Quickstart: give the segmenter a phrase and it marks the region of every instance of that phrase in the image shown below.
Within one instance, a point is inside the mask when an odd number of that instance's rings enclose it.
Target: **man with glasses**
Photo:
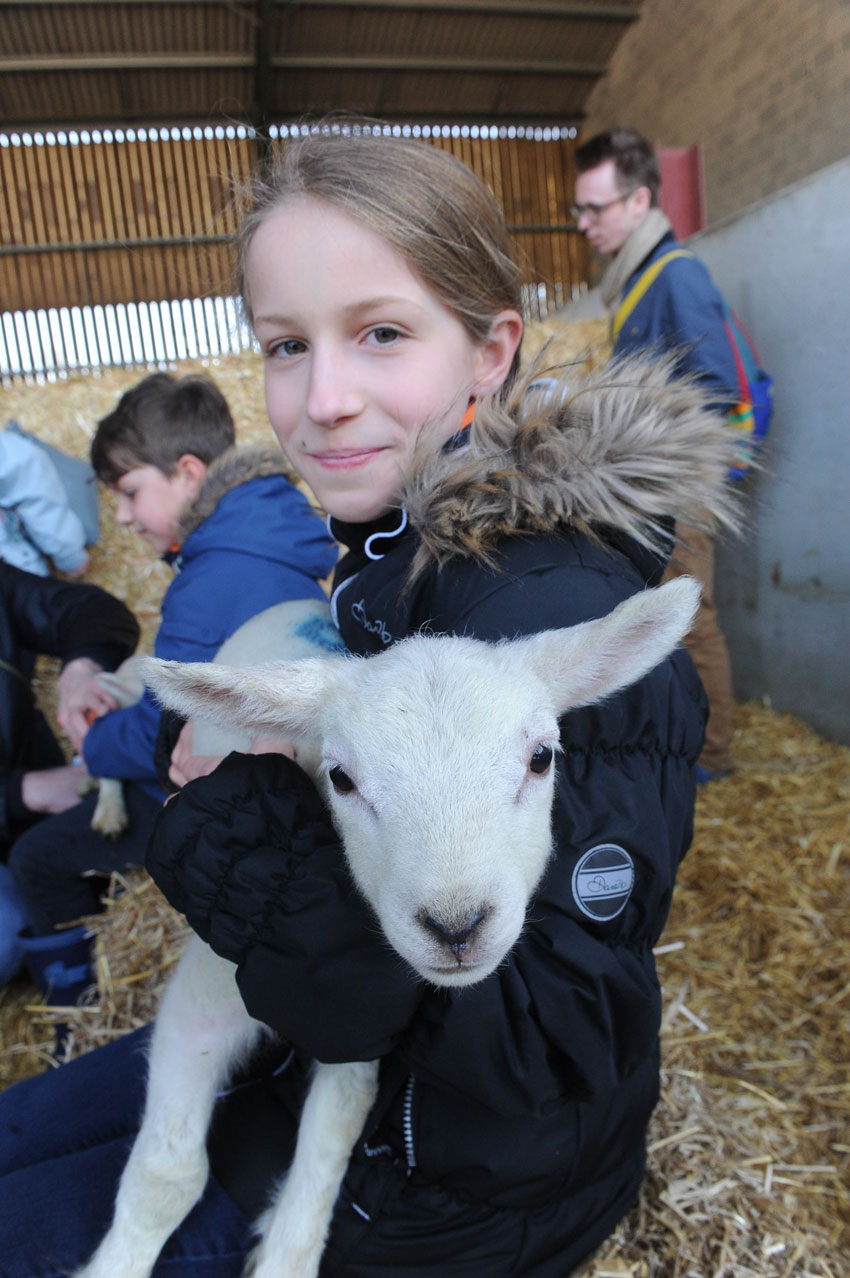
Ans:
[[[658,205],[661,172],[651,144],[634,129],[623,126],[596,134],[576,149],[576,203],[571,210],[579,229],[598,253],[612,255],[600,282],[601,297],[611,316],[615,358],[645,350],[651,355],[677,352],[676,371],[696,376],[709,390],[718,412],[729,412],[741,396],[733,351],[724,327],[724,301],[703,263],[690,252],[669,257],[683,248],[675,239],[670,222]],[[685,572],[697,577],[703,585],[702,603],[694,627],[686,643],[707,691],[710,711],[705,747],[697,768],[697,781],[706,782],[727,774],[730,768],[732,690],[729,658],[714,606],[714,546],[712,537],[699,529],[682,530],[667,577]]]

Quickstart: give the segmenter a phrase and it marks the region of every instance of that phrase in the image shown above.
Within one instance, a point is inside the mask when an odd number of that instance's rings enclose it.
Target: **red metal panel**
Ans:
[[[660,203],[663,210],[671,221],[677,239],[683,239],[704,227],[705,219],[701,144],[695,144],[688,147],[655,147],[661,173]]]

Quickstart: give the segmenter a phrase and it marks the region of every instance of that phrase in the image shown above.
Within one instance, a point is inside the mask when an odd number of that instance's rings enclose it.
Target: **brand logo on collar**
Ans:
[[[378,635],[383,644],[388,645],[392,643],[393,638],[382,619],[370,619],[366,611],[365,602],[363,598],[351,606],[351,615],[367,632]]]
[[[635,876],[634,863],[630,855],[619,845],[606,843],[593,848],[583,855],[576,866],[572,878],[572,889],[574,900],[583,914],[596,921],[605,922],[618,916],[625,907],[633,889]]]

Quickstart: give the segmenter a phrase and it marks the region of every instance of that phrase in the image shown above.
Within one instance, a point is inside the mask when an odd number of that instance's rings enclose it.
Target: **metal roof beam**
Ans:
[[[172,8],[176,7],[193,8],[200,6],[213,7],[225,7],[231,10],[245,8],[222,0],[110,0],[111,8],[130,7],[140,5],[167,5]],[[0,0],[0,7],[28,8],[63,7],[69,8],[85,6],[93,7],[98,0]],[[248,19],[252,15],[244,14]]]
[[[112,70],[203,69],[253,69],[255,59],[249,56],[222,54],[181,53],[136,54],[74,55],[26,55],[0,59],[0,73],[17,72]]]
[[[226,117],[217,118],[194,109],[169,113],[167,119],[156,116],[147,106],[118,112],[77,114],[72,118],[35,116],[5,121],[0,128],[5,133],[76,131],[83,129],[171,128],[180,125],[205,128],[229,125],[250,129],[252,125],[247,112],[231,113]],[[456,108],[423,110],[398,107],[389,112],[369,112],[370,118],[378,118],[391,124],[400,123],[461,126],[465,124],[492,127],[577,127],[586,117],[583,108],[558,112],[549,109],[542,111],[525,108],[513,108],[506,113],[480,107],[474,110]],[[302,123],[305,113],[287,108],[274,108],[270,117],[273,124]]]
[[[507,14],[571,18],[606,21],[630,22],[639,18],[639,5],[626,2],[601,4],[576,3],[571,0],[501,0],[410,0],[271,0],[276,7],[329,8],[347,9],[388,8],[426,12],[454,12],[480,15]],[[173,8],[222,7],[239,11],[249,6],[230,3],[225,0],[111,0],[111,7],[166,6]],[[92,7],[96,0],[0,0],[0,8]],[[251,12],[245,12],[246,19],[251,20]]]
[[[267,127],[270,104],[270,78],[271,58],[269,36],[271,21],[271,0],[258,0],[257,17],[257,27],[255,37],[254,83],[254,97],[252,111],[253,120],[258,129],[263,130]]]
[[[417,73],[529,75],[599,78],[606,73],[603,64],[526,60],[516,62],[503,59],[485,59],[402,56],[380,57],[365,56],[283,55],[270,58],[269,65],[278,70],[360,71],[394,73]],[[175,53],[148,55],[58,55],[46,57],[31,55],[0,59],[0,74],[7,73],[108,70],[140,70],[255,69],[255,58],[240,55]]]
[[[639,18],[639,6],[628,3],[610,3],[606,4],[576,3],[569,0],[560,3],[556,0],[479,0],[402,0],[272,0],[278,8],[329,9],[363,9],[372,8],[427,12],[446,12],[472,14],[481,16],[498,15],[536,16],[624,22],[631,22]]]
[[[602,64],[528,60],[514,61],[505,59],[398,56],[383,57],[365,56],[285,55],[272,57],[271,64],[276,69],[301,70],[349,71],[416,73],[527,75],[578,77],[602,77],[606,72],[606,67]]]

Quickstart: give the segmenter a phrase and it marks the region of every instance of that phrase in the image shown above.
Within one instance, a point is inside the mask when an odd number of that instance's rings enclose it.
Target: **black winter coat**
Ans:
[[[293,1051],[275,1056],[264,1075],[239,1087],[221,1108],[211,1141],[212,1170],[246,1209],[256,1211],[288,1158],[309,1060],[382,1059],[379,1098],[354,1153],[337,1206],[321,1272],[375,1278],[409,1272],[423,1278],[561,1278],[606,1237],[634,1200],[642,1176],[646,1125],[657,1098],[661,999],[652,951],[668,914],[676,871],[692,837],[695,761],[701,748],[707,707],[688,655],[681,649],[642,681],[599,706],[572,712],[563,718],[553,825],[555,852],[530,908],[526,928],[505,963],[480,984],[451,991],[425,986],[381,939],[375,918],[352,884],[337,838],[312,784],[286,758],[233,756],[164,809],[148,851],[148,867],[166,894],[217,952],[236,963],[238,984],[249,1012],[274,1028]],[[421,540],[402,510],[369,527],[331,527],[350,551],[338,569],[332,604],[350,650],[366,655],[422,628],[490,640],[570,625],[603,615],[659,577],[662,563],[628,536],[628,519],[597,541],[564,524],[531,536],[501,536],[488,545],[492,563],[460,553],[443,568],[433,559],[410,587],[408,573]],[[625,872],[623,892],[600,908],[575,872],[603,848]],[[726,455],[719,449],[715,474],[721,483]],[[672,515],[682,510],[669,491]]]
[[[350,1232],[362,1232],[363,1199],[383,1194],[390,1167],[407,1195],[420,1191],[429,1211],[437,1211],[434,1194],[483,1224],[458,1274],[564,1274],[564,1255],[578,1259],[605,1237],[636,1194],[642,1171],[644,1130],[657,1095],[660,995],[651,952],[667,916],[676,869],[691,837],[694,762],[701,747],[705,711],[699,683],[683,651],[642,682],[600,708],[575,712],[564,719],[555,818],[558,852],[539,889],[526,930],[507,964],[481,985],[455,992],[426,989],[376,936],[376,923],[350,883],[337,839],[310,784],[285,759],[232,757],[213,777],[188,787],[181,801],[166,808],[149,853],[148,865],[167,893],[217,951],[239,964],[239,985],[250,1013],[272,1025],[302,1056],[330,1060],[384,1058],[377,1120],[360,1146],[349,1207],[339,1206],[326,1271],[350,1273],[376,1273],[368,1240],[361,1262]],[[336,589],[340,628],[350,649],[366,653],[431,621],[434,628],[494,639],[601,616],[645,582],[627,557],[569,536],[506,545],[500,573],[467,564],[449,574],[435,569],[408,597],[399,598],[414,538],[409,535]],[[256,1112],[243,1092],[229,1121],[220,1119],[213,1168],[240,1201],[257,1208],[263,1168],[239,1174],[246,1123],[266,1127],[267,1172],[285,1167],[288,1147],[264,1111],[278,1102],[287,1116],[297,1109],[304,1076],[295,1067],[255,1092]],[[622,913],[609,920],[588,918],[570,886],[576,863],[593,848],[609,842],[623,848],[636,867],[636,886]],[[432,1263],[415,1272],[443,1274],[457,1244],[448,1234]],[[493,1246],[494,1220],[502,1221],[499,1259],[477,1259],[479,1242]],[[367,1167],[382,1167],[372,1186]],[[405,1271],[401,1256],[387,1270]],[[557,1239],[556,1260],[545,1259]]]
[[[28,822],[20,798],[21,775],[27,770],[57,766],[65,762],[62,752],[35,701],[30,683],[37,653],[60,657],[63,664],[80,657],[89,657],[104,668],[112,670],[134,651],[139,635],[139,624],[124,604],[94,585],[37,576],[0,562],[0,845],[8,844]]]

